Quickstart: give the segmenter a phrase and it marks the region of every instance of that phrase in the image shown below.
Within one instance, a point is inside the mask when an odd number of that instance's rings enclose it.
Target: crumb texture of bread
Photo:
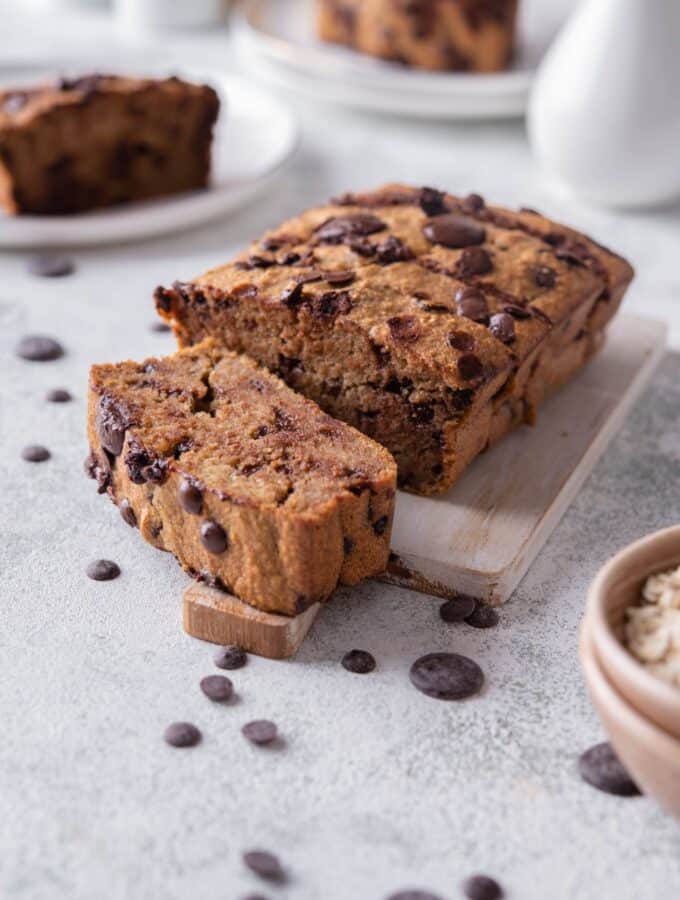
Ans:
[[[91,367],[88,430],[90,449],[86,471],[115,502],[127,524],[138,526],[145,540],[174,554],[185,570],[208,583],[226,589],[261,610],[295,616],[317,601],[325,601],[339,583],[352,584],[386,569],[395,498],[396,464],[387,451],[352,428],[335,420],[249,358],[225,351],[210,340],[166,358]]]
[[[400,485],[416,493],[437,493],[449,488],[478,454],[520,423],[534,423],[538,404],[577,372],[603,342],[605,327],[616,311],[634,272],[626,261],[585,236],[526,208],[517,212],[489,205],[477,193],[461,198],[434,189],[389,185],[371,192],[346,195],[288,221],[267,234],[236,259],[193,280],[155,291],[158,313],[172,324],[181,345],[193,345],[210,335],[227,348],[249,354],[332,415],[351,424],[389,449],[398,462]]]
[[[316,0],[318,36],[324,41],[345,45],[366,54],[414,67],[435,70],[489,73],[505,69],[510,63],[514,46],[517,0]]]
[[[179,79],[141,79],[107,75],[92,75],[24,89],[14,89],[0,93],[0,205],[10,214],[67,214],[204,188],[209,180],[213,128],[219,112],[219,99],[212,87],[184,82]]]

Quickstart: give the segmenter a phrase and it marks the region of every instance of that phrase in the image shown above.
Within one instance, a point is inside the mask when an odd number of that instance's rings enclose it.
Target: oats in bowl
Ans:
[[[647,579],[643,587],[639,604],[627,608],[625,612],[624,643],[633,656],[653,674],[680,689],[680,566],[674,569],[652,575]]]

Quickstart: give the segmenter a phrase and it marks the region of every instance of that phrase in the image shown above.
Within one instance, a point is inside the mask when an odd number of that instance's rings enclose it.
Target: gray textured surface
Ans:
[[[347,187],[394,178],[477,189],[509,202],[527,202],[576,221],[632,257],[641,271],[628,308],[677,319],[677,211],[632,217],[557,205],[534,174],[519,125],[442,126],[401,124],[324,110],[302,110],[306,125],[302,151],[293,167],[261,203],[227,223],[149,245],[77,252],[78,274],[62,281],[38,281],[25,275],[23,255],[0,254],[0,478],[4,502],[0,546],[0,722],[0,895],[23,900],[149,900],[243,896],[257,886],[240,862],[241,850],[261,846],[278,852],[292,874],[289,887],[263,890],[269,897],[293,900],[380,900],[401,886],[422,886],[456,899],[460,878],[478,869],[497,876],[513,900],[655,900],[680,893],[680,832],[649,800],[608,797],[582,784],[575,768],[577,754],[604,735],[584,691],[575,653],[586,584],[603,561],[623,543],[680,519],[680,356],[672,353],[502,614],[501,627],[487,633],[439,623],[436,600],[371,583],[339,594],[319,618],[297,659],[283,664],[254,659],[233,677],[239,700],[223,708],[211,705],[198,690],[199,678],[213,671],[212,649],[182,634],[179,602],[186,579],[171,559],[144,545],[82,473],[86,372],[90,362],[169,351],[173,340],[150,332],[150,289],[159,281],[194,274],[282,216]],[[447,649],[469,654],[484,667],[489,682],[482,696],[461,704],[444,704],[417,693],[408,682],[408,666],[420,653]],[[61,337],[70,352],[63,360],[43,365],[20,362],[10,352],[17,338],[35,330]],[[243,722],[263,716],[277,721],[286,746],[274,751],[250,746],[239,733]],[[166,724],[188,718],[204,730],[204,744],[188,752],[167,748],[160,739]],[[379,668],[368,676],[350,676],[338,661],[354,645],[374,652]],[[83,575],[87,562],[102,555],[118,561],[124,573],[115,583],[94,583]],[[35,441],[48,444],[54,457],[40,466],[21,462],[20,448]],[[52,386],[68,386],[77,398],[71,405],[46,404],[42,394]],[[332,120],[332,134],[317,123]]]

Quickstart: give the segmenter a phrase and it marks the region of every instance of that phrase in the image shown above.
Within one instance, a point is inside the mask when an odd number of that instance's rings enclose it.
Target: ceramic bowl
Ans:
[[[680,526],[674,526],[644,537],[622,550],[601,569],[589,588],[586,615],[586,628],[592,639],[599,663],[608,679],[623,699],[659,728],[680,740],[680,690],[652,675],[625,649],[620,640],[624,609],[638,600],[643,583],[650,574],[670,569],[680,564]]]
[[[589,692],[613,746],[627,771],[645,794],[652,797],[674,817],[680,821],[680,740],[665,732],[639,712],[616,691],[600,666],[590,634],[589,622],[585,619],[581,633],[580,654],[581,662]]]

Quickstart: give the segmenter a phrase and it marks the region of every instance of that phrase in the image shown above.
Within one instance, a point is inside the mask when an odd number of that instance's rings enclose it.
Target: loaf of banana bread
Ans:
[[[228,348],[248,353],[336,417],[350,423],[389,449],[397,459],[401,486],[420,493],[440,492],[451,486],[475,456],[515,426],[534,422],[537,406],[549,393],[573,376],[602,343],[605,326],[616,311],[634,272],[626,261],[586,237],[527,208],[515,213],[488,204],[476,193],[461,199],[434,189],[390,185],[370,193],[349,194],[282,224],[233,261],[190,282],[156,290],[156,309],[173,327],[181,345],[192,345],[210,334]]]
[[[317,31],[322,40],[346,45],[367,54],[425,69],[482,72],[492,72],[508,67],[513,51],[517,0],[317,0]]]
[[[98,75],[89,76],[0,93],[0,204],[8,213],[64,214],[203,188],[209,177],[213,126],[219,111],[219,99],[212,88],[171,78],[160,80]]]
[[[114,500],[127,524],[138,525],[143,537],[158,548],[172,552],[189,573],[224,588],[261,610],[296,615],[315,602],[326,600],[338,583],[352,584],[386,569],[395,497],[396,465],[387,451],[342,422],[336,421],[246,357],[219,350],[211,340],[166,358],[92,367],[90,378],[88,433],[91,450],[85,469]]]

